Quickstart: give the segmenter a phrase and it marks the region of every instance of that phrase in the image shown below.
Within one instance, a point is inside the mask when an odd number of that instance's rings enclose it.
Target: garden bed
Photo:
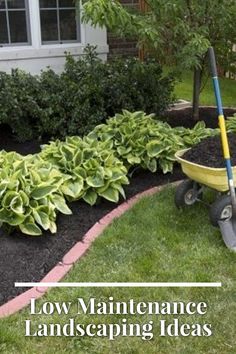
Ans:
[[[1,282],[0,305],[6,302],[24,291],[24,288],[14,288],[14,282],[19,281],[38,282],[61,260],[64,255],[74,244],[82,239],[87,230],[91,227],[101,218],[118,205],[102,200],[101,204],[91,207],[83,202],[74,202],[69,205],[73,212],[73,215],[69,216],[58,215],[58,231],[56,235],[45,232],[43,236],[33,237],[28,236],[15,232],[11,235],[7,235],[2,229],[0,232],[0,247],[3,256],[0,261],[0,276]],[[126,196],[129,198],[142,191],[154,186],[160,185],[180,179],[184,176],[178,167],[176,167],[173,174],[164,175],[161,173],[154,174],[144,171],[138,171],[132,177],[130,185],[126,187]]]
[[[179,126],[183,126],[187,128],[192,128],[196,122],[195,122],[190,118],[192,113],[192,108],[190,107],[186,107],[188,108],[178,109],[172,109],[164,114],[164,116],[168,123],[173,127]],[[215,107],[200,107],[200,120],[203,120],[208,128],[217,128],[218,126],[218,118],[217,111]],[[233,116],[234,113],[236,113],[236,108],[226,108],[224,111],[225,117],[229,117]]]
[[[26,236],[18,232],[8,235],[2,230],[0,232],[0,247],[4,256],[0,261],[0,276],[1,282],[0,305],[6,302],[25,290],[24,288],[14,288],[14,282],[28,281],[35,282],[39,281],[62,259],[65,254],[74,244],[82,239],[87,230],[91,227],[101,218],[117,205],[103,200],[100,204],[92,207],[83,202],[75,202],[68,206],[72,209],[73,215],[68,216],[58,215],[58,230],[55,236],[45,231],[43,236],[35,237]],[[164,175],[160,172],[154,174],[150,172],[140,170],[136,171],[131,180],[130,185],[125,188],[127,198],[133,197],[132,196],[151,187],[165,184],[183,178],[183,175],[179,166],[175,166],[173,174],[166,174]],[[40,151],[40,145],[45,142],[36,141],[30,141],[26,143],[19,143],[15,141],[7,127],[2,127],[0,134],[0,150],[4,149],[7,151],[16,151],[24,155],[31,153],[36,153]],[[194,125],[188,115],[182,112],[182,119],[178,120],[181,115],[181,111],[177,110],[174,115],[173,110],[168,120],[170,124],[189,126],[190,122]],[[207,121],[209,114],[209,110],[207,109],[201,114],[201,118]]]

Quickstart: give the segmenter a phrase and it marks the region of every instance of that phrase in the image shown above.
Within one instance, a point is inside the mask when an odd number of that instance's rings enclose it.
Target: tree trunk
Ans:
[[[193,92],[193,112],[192,116],[194,121],[198,121],[199,119],[199,109],[200,95],[202,76],[202,69],[196,68],[194,69],[194,73]]]

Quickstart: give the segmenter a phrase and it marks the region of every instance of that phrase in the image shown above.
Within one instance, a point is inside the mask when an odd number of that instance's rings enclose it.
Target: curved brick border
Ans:
[[[43,282],[57,282],[61,280],[69,271],[73,267],[74,263],[78,261],[87,251],[93,242],[114,219],[119,217],[125,212],[129,209],[141,198],[145,196],[150,196],[163,189],[164,186],[154,187],[143,192],[139,193],[130,199],[121,204],[95,223],[93,227],[89,229],[82,240],[76,243],[57,265],[40,281]],[[0,308],[0,318],[6,317],[13,314],[27,306],[32,298],[38,299],[44,295],[47,292],[49,288],[41,288],[33,287],[4,304]],[[175,182],[171,184],[174,185],[180,182]]]

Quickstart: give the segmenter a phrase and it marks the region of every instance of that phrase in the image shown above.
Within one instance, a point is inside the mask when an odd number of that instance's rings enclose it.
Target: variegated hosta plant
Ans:
[[[68,200],[71,201],[82,199],[90,205],[95,205],[99,196],[113,202],[118,202],[120,194],[125,198],[125,193],[122,185],[128,185],[127,171],[122,161],[115,157],[112,147],[112,142],[108,141],[100,142],[87,137],[83,138],[77,137],[68,137],[64,143],[58,140],[47,145],[42,146],[42,151],[39,156],[50,162],[63,173],[71,177],[62,184],[61,190]]]
[[[128,169],[132,166],[139,165],[144,169],[148,169],[152,172],[156,172],[158,167],[165,173],[172,171],[175,158],[175,153],[179,150],[193,145],[203,138],[209,135],[210,131],[205,128],[202,123],[192,130],[183,128],[172,128],[167,123],[153,119],[153,115],[147,115],[143,112],[136,112],[132,113],[128,111],[124,110],[122,114],[116,114],[116,116],[107,120],[106,124],[102,124],[96,127],[87,137],[97,140],[110,142],[112,147],[116,153],[116,156],[122,160]]]
[[[110,119],[104,124],[97,126],[88,136],[93,139],[101,141],[110,141],[112,147],[116,152],[117,156],[122,160],[128,169],[132,166],[139,165],[144,169],[148,169],[152,172],[156,172],[158,165],[162,169],[164,173],[172,171],[175,151],[184,147],[183,141],[178,135],[174,134],[170,126],[166,123],[154,120],[152,115],[147,115],[143,112],[138,112],[132,113],[124,109],[123,114],[118,114],[114,117]]]
[[[49,163],[44,161],[36,156],[30,155],[24,157],[14,152],[10,152],[0,151],[0,225],[9,225],[14,228],[19,228],[22,233],[35,236],[42,234],[42,230],[49,230],[54,234],[57,229],[55,221],[58,210],[64,214],[72,214],[66,203],[64,197],[60,189],[66,178]]]

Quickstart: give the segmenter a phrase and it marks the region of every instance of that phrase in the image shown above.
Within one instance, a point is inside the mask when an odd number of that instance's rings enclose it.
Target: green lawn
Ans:
[[[225,78],[220,78],[220,83],[223,105],[226,107],[236,107],[236,80],[233,80]],[[192,75],[190,72],[182,73],[182,81],[176,84],[175,89],[175,94],[177,98],[192,101],[192,90],[193,84]],[[211,78],[209,78],[205,87],[201,94],[200,99],[200,105],[215,105],[215,100],[213,88]]]
[[[236,310],[236,254],[229,251],[225,246],[221,238],[219,231],[211,226],[208,219],[208,211],[205,206],[197,205],[183,211],[176,209],[173,202],[174,190],[171,186],[162,192],[151,197],[144,198],[129,211],[116,221],[97,239],[88,253],[74,268],[64,281],[71,282],[167,282],[223,282],[223,288],[162,288],[158,289],[148,288],[144,289],[140,288],[128,289],[121,288],[111,289],[79,288],[55,289],[49,292],[38,304],[46,301],[71,301],[75,304],[77,297],[82,297],[86,300],[90,297],[95,297],[100,300],[107,300],[109,296],[113,296],[116,301],[128,301],[131,297],[136,301],[205,301],[208,305],[208,310],[205,316],[195,316],[179,315],[180,323],[212,323],[213,335],[210,337],[160,337],[158,329],[159,319],[166,319],[170,324],[175,316],[127,316],[128,320],[133,323],[154,320],[154,338],[150,341],[144,341],[140,338],[119,337],[113,341],[96,337],[70,338],[62,337],[34,338],[24,337],[24,321],[30,317],[28,308],[21,313],[0,321],[0,352],[9,354],[22,353],[50,353],[109,354],[158,354],[177,353],[181,354],[220,353],[235,353],[236,340],[235,336],[236,330],[235,314]],[[111,316],[82,315],[73,317],[80,323],[118,323],[124,316],[115,315]],[[66,323],[71,316],[49,316],[31,316],[33,323]]]

